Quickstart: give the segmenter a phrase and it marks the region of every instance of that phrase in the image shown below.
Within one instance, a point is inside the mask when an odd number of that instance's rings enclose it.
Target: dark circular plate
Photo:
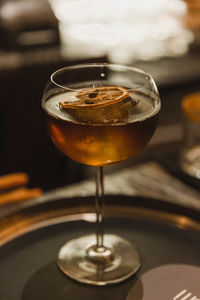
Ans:
[[[105,224],[106,232],[120,235],[135,244],[139,251],[142,258],[142,267],[137,274],[121,284],[103,287],[96,287],[77,283],[62,274],[57,267],[57,253],[64,242],[72,238],[89,234],[95,231],[93,208],[93,197],[66,199],[56,199],[50,202],[29,206],[13,213],[0,220],[0,300],[16,300],[54,300],[79,299],[83,300],[114,299],[125,299],[129,291],[134,285],[136,279],[149,270],[155,267],[168,264],[186,264],[200,266],[200,213],[194,210],[156,200],[139,197],[115,196],[108,196],[106,200],[106,220]]]

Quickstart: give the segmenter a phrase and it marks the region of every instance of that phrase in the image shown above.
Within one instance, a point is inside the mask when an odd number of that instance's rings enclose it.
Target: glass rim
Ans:
[[[126,65],[103,62],[95,62],[91,63],[88,63],[76,64],[68,66],[63,67],[58,69],[52,73],[50,77],[50,81],[56,86],[60,88],[74,92],[78,92],[81,90],[68,87],[65,86],[58,83],[54,78],[57,74],[61,72],[66,70],[67,71],[89,67],[115,67],[122,68],[126,69],[130,71],[134,71],[134,72],[139,74],[144,75],[144,76],[146,80],[151,86],[153,91],[156,91],[154,92],[158,93],[158,91],[157,87],[153,78],[149,73],[142,70],[136,67]],[[129,89],[129,91],[131,90],[135,90],[140,89],[145,86],[147,85],[145,84],[141,86],[133,89]]]

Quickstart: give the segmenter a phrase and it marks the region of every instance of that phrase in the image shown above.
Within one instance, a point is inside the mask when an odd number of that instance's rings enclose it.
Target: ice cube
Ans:
[[[119,102],[104,106],[100,106],[96,108],[89,108],[74,110],[71,112],[73,116],[73,119],[78,122],[90,124],[119,124],[126,123],[128,120],[134,106],[136,106],[137,102],[134,98],[129,96],[129,97],[120,102]]]

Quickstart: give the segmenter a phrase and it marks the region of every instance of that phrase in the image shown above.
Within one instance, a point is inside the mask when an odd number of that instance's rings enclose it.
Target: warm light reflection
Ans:
[[[152,1],[146,0],[108,0],[49,0],[56,15],[60,22],[60,31],[63,48],[63,54],[68,57],[76,58],[103,55],[107,55],[112,62],[129,63],[138,60],[145,60],[154,59],[163,56],[174,56],[184,54],[188,49],[189,44],[193,41],[193,34],[184,27],[182,20],[187,11],[186,4],[181,0],[156,0]]]
[[[178,222],[177,223],[179,228],[184,228],[182,229],[187,228],[192,228],[193,226],[193,220],[190,219],[184,216],[180,216],[177,218]]]

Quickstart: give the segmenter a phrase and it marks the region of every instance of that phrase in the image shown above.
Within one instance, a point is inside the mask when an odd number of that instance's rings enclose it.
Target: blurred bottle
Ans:
[[[184,140],[183,145],[181,149],[180,156],[180,166],[183,171],[187,174],[196,178],[200,179],[200,92],[196,92],[198,93],[193,93],[188,95],[183,99],[181,109],[182,107],[183,118]]]
[[[58,26],[58,22],[50,6],[46,0],[41,1],[39,0],[23,0],[19,1],[9,0],[2,0],[0,3],[0,35],[1,49],[9,51],[15,51],[40,48],[59,45],[60,42]]]

